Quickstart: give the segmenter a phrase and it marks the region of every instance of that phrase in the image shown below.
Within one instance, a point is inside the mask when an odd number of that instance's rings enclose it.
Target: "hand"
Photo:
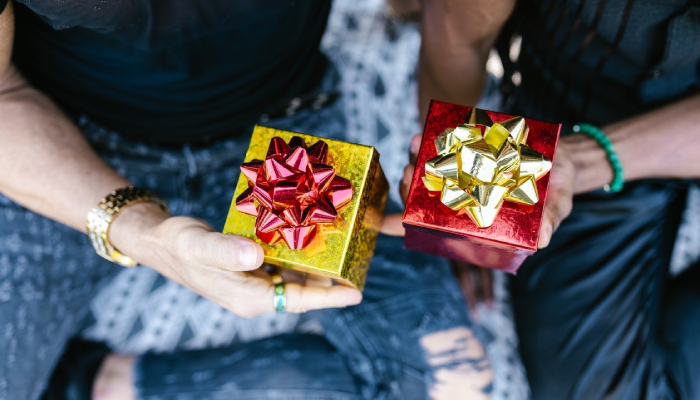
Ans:
[[[574,194],[586,190],[579,187],[577,168],[570,155],[572,146],[579,146],[581,141],[591,141],[578,135],[573,135],[568,137],[562,138],[555,154],[544,213],[538,241],[538,248],[545,248],[549,243],[553,234],[562,222],[571,212]],[[413,175],[417,156],[421,142],[421,135],[415,135],[412,139],[409,151],[409,164],[405,167],[403,177],[399,187],[401,197],[405,204]],[[402,214],[385,215],[381,229],[382,233],[393,236],[404,236],[404,230],[402,223]]]
[[[268,274],[259,268],[263,262],[263,250],[258,244],[247,238],[221,234],[204,221],[187,217],[169,217],[150,204],[138,204],[125,209],[111,225],[110,238],[115,246],[124,253],[153,268],[168,278],[213,301],[242,317],[250,317],[274,311],[273,304],[274,287]],[[358,304],[363,296],[358,290],[343,286],[314,285],[314,280],[286,283],[287,307],[288,312],[299,313],[315,309],[343,307]]]
[[[573,197],[576,192],[575,188],[577,181],[577,168],[571,158],[567,138],[562,138],[559,145],[556,150],[552,167],[544,212],[538,240],[538,248],[544,248],[548,246],[554,233],[565,218],[570,214],[573,204]]]

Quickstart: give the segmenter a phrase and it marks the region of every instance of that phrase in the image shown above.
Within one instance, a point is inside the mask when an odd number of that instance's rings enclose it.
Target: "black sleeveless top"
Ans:
[[[69,0],[16,0],[16,38],[13,58],[16,65],[35,86],[49,95],[70,113],[82,113],[129,136],[162,141],[196,139],[206,136],[217,137],[250,123],[274,104],[313,89],[325,69],[325,59],[319,51],[319,44],[326,25],[331,2],[327,0]]]
[[[577,121],[603,125],[638,114],[700,91],[700,0],[521,0],[498,40],[497,46],[504,64],[503,90],[506,94],[505,108],[513,113],[564,123],[564,133]],[[512,44],[517,41],[521,41],[519,56]]]

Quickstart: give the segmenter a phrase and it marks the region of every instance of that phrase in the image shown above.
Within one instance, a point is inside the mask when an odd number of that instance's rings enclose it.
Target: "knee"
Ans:
[[[432,373],[433,378],[429,388],[429,394],[431,398],[436,400],[461,398],[478,399],[488,399],[492,390],[493,374],[488,358],[482,345],[477,339],[472,330],[465,327],[457,327],[435,332],[421,336],[420,344],[425,354],[427,363]]]

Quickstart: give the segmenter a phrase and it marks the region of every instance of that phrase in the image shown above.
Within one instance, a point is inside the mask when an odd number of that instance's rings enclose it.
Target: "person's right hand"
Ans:
[[[263,250],[258,244],[248,238],[221,234],[204,221],[188,217],[169,217],[152,204],[138,204],[125,209],[114,221],[110,229],[110,240],[121,252],[154,269],[166,277],[215,302],[239,316],[250,317],[273,311],[274,286],[268,274],[259,268],[263,262]],[[312,286],[313,280],[307,282],[286,282],[287,311],[297,313],[324,308],[335,308],[358,304],[362,298],[361,291],[343,286]]]

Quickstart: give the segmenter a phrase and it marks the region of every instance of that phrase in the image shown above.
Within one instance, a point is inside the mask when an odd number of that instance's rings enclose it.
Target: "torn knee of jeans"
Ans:
[[[420,341],[421,346],[425,352],[426,360],[432,372],[433,380],[429,388],[430,398],[435,399],[445,399],[464,398],[475,399],[488,398],[492,390],[493,376],[490,363],[483,347],[474,335],[473,331],[464,327],[456,327],[451,329],[434,332],[423,336]]]

